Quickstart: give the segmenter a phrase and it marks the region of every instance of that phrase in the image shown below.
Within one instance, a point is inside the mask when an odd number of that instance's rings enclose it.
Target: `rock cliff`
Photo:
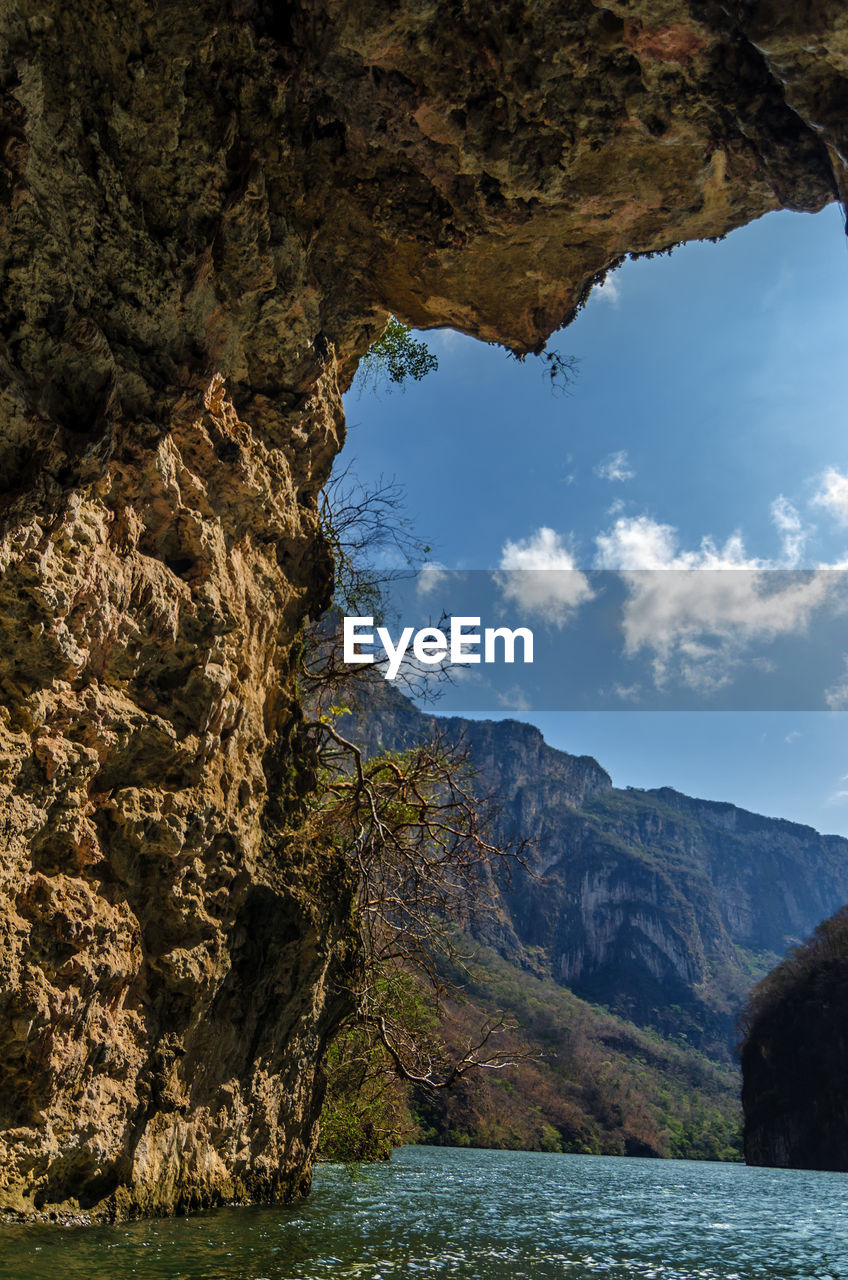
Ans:
[[[316,521],[316,494],[344,437],[339,393],[390,311],[421,325],[449,325],[528,353],[571,316],[594,278],[622,255],[722,233],[773,208],[817,209],[844,189],[846,22],[842,4],[574,1],[218,0],[5,0],[0,10],[0,490],[0,777],[3,841],[0,894],[0,1208],[46,1212],[65,1204],[113,1214],[292,1196],[308,1185],[323,1047],[341,1013],[347,889],[337,866],[290,834],[311,776],[298,743],[290,645],[303,616],[325,602],[332,577]]]
[[[754,990],[748,1007],[741,1059],[743,1075],[744,1147],[747,1164],[848,1171],[848,1092],[846,1086],[848,1054],[848,907],[820,925],[808,942],[793,953]]]
[[[614,788],[608,775],[592,758],[572,756],[548,746],[536,728],[510,720],[493,722],[424,715],[387,683],[378,681],[352,732],[372,750],[404,748],[439,731],[446,741],[465,744],[481,794],[496,798],[500,835],[506,843],[523,836],[534,841],[526,861],[532,876],[517,869],[498,890],[498,908],[477,925],[478,935],[506,958],[642,1025],[648,1025],[726,1060],[732,1057],[738,1013],[752,984],[848,897],[848,840],[793,823],[755,815],[730,804],[693,799],[667,788],[649,791]]]

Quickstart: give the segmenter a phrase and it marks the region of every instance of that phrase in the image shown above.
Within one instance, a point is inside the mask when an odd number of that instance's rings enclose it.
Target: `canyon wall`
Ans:
[[[776,207],[816,210],[844,188],[847,25],[842,5],[634,3],[390,0],[313,2],[146,0],[4,0],[0,10],[0,690],[0,1208],[26,1214],[82,1209],[104,1215],[173,1211],[222,1201],[286,1199],[308,1188],[325,1043],[349,1007],[348,878],[333,856],[298,838],[299,812],[313,780],[300,739],[291,647],[302,619],[327,602],[333,571],[317,525],[316,496],[345,435],[340,394],[390,311],[420,325],[449,325],[527,354],[573,314],[593,280],[622,255],[725,232]]]
[[[748,1007],[741,1060],[743,1074],[744,1144],[746,1162],[751,1165],[848,1171],[848,1097],[845,1086],[848,1045],[848,906],[844,908],[825,922],[754,990]]]
[[[526,972],[569,988],[577,995],[725,1061],[733,1062],[740,1013],[752,985],[848,898],[848,838],[820,834],[808,826],[754,814],[730,804],[692,798],[670,789],[619,789],[592,757],[574,756],[549,746],[536,727],[513,720],[491,721],[425,715],[387,682],[378,678],[348,732],[371,751],[406,749],[439,733],[446,742],[465,746],[481,797],[494,797],[498,838],[508,848],[524,837],[531,841],[523,862],[499,882],[491,909],[488,904],[474,927],[477,937]]]

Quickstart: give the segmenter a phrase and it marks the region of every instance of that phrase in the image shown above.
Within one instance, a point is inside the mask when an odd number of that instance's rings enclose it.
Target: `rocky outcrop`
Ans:
[[[302,617],[325,601],[332,577],[318,531],[315,496],[344,437],[339,393],[390,310],[422,325],[451,325],[527,353],[573,313],[594,277],[626,252],[651,252],[688,237],[718,235],[777,206],[816,210],[842,186],[846,38],[841,4],[798,15],[782,0],[736,8],[688,3],[490,3],[233,0],[7,1],[0,12],[0,194],[3,286],[0,296],[0,645],[2,827],[0,993],[0,1206],[28,1212],[72,1201],[111,1214],[290,1196],[307,1186],[323,1046],[345,1005],[336,973],[344,958],[345,882],[329,855],[299,846],[291,831],[310,771],[298,748],[290,648]]]
[[[753,815],[733,806],[693,800],[668,789],[647,792],[614,790],[591,799],[579,812],[553,819],[543,808],[536,826],[545,855],[544,882],[519,885],[516,903],[524,940],[546,949],[558,978],[584,997],[608,1005],[667,1034],[681,1034],[710,1052],[730,1051],[736,1040],[736,1021],[745,992],[764,970],[848,897],[848,841],[795,824]]]
[[[747,1009],[741,1055],[743,1076],[744,1144],[746,1162],[753,1165],[848,1171],[848,1091],[845,1084],[848,1067],[848,907],[817,928],[816,933],[755,988]]]
[[[347,1005],[339,990],[349,901],[343,867],[292,839],[300,794],[311,785],[308,764],[297,751],[290,648],[305,611],[320,609],[331,583],[330,563],[318,536],[314,498],[344,435],[335,356],[324,336],[304,238],[281,194],[292,180],[280,75],[243,22],[215,23],[211,7],[179,5],[124,7],[8,5],[3,13],[7,202],[4,209],[2,535],[0,554],[2,866],[0,873],[0,1208],[40,1212],[67,1205],[110,1214],[169,1211],[218,1202],[286,1198],[308,1188],[324,1046]]]
[[[636,1022],[689,1042],[728,1060],[737,1039],[736,1020],[747,992],[777,959],[848,898],[848,839],[820,834],[802,825],[752,814],[733,805],[690,798],[668,788],[649,791],[615,789],[605,771],[591,758],[572,756],[548,746],[536,728],[512,720],[491,722],[423,714],[385,682],[378,681],[349,731],[371,751],[406,748],[439,732],[444,742],[465,744],[481,795],[496,798],[498,832],[505,845],[524,837],[533,841],[525,859],[531,875],[517,867],[497,891],[497,910],[487,911],[477,926],[478,935],[510,961],[567,986],[585,999],[608,1006]]]
[[[213,379],[199,408],[188,397],[174,406],[164,433],[143,422],[110,430],[75,463],[76,491],[61,494],[49,474],[12,507],[20,517],[6,528],[0,601],[4,674],[2,929],[0,1019],[0,1204],[20,1211],[69,1202],[111,1213],[180,1209],[225,1200],[270,1199],[308,1186],[321,1054],[343,1005],[334,986],[346,907],[343,871],[287,838],[283,801],[309,778],[291,780],[293,718],[285,655],[304,603],[281,565],[327,575],[297,519],[296,484],[282,452],[261,444]]]

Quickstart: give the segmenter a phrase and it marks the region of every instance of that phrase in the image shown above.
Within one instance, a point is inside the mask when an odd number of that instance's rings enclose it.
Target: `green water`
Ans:
[[[388,1164],[349,1172],[338,1166],[318,1167],[312,1197],[290,1209],[232,1209],[175,1221],[137,1223],[114,1228],[0,1228],[0,1276],[22,1280],[280,1280],[460,1277],[464,1280],[599,1280],[831,1280],[848,1276],[848,1175],[751,1169],[730,1165],[407,1147]]]

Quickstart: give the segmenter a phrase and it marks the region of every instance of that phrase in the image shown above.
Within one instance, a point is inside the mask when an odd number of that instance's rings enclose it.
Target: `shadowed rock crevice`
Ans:
[[[292,644],[305,613],[319,611],[331,588],[330,558],[319,537],[315,498],[344,439],[340,392],[390,311],[421,325],[449,325],[528,353],[574,313],[592,280],[627,252],[651,252],[690,237],[719,235],[776,207],[817,209],[843,188],[846,31],[841,4],[817,4],[815,20],[779,0],[732,9],[691,4],[548,2],[207,3],[14,0],[0,14],[0,495],[0,823],[0,1207],[27,1213],[82,1203],[98,1213],[166,1212],[229,1200],[288,1198],[307,1187],[321,1093],[320,1054],[341,1015],[350,887],[329,855],[297,846],[295,817],[311,779],[297,749]]]

